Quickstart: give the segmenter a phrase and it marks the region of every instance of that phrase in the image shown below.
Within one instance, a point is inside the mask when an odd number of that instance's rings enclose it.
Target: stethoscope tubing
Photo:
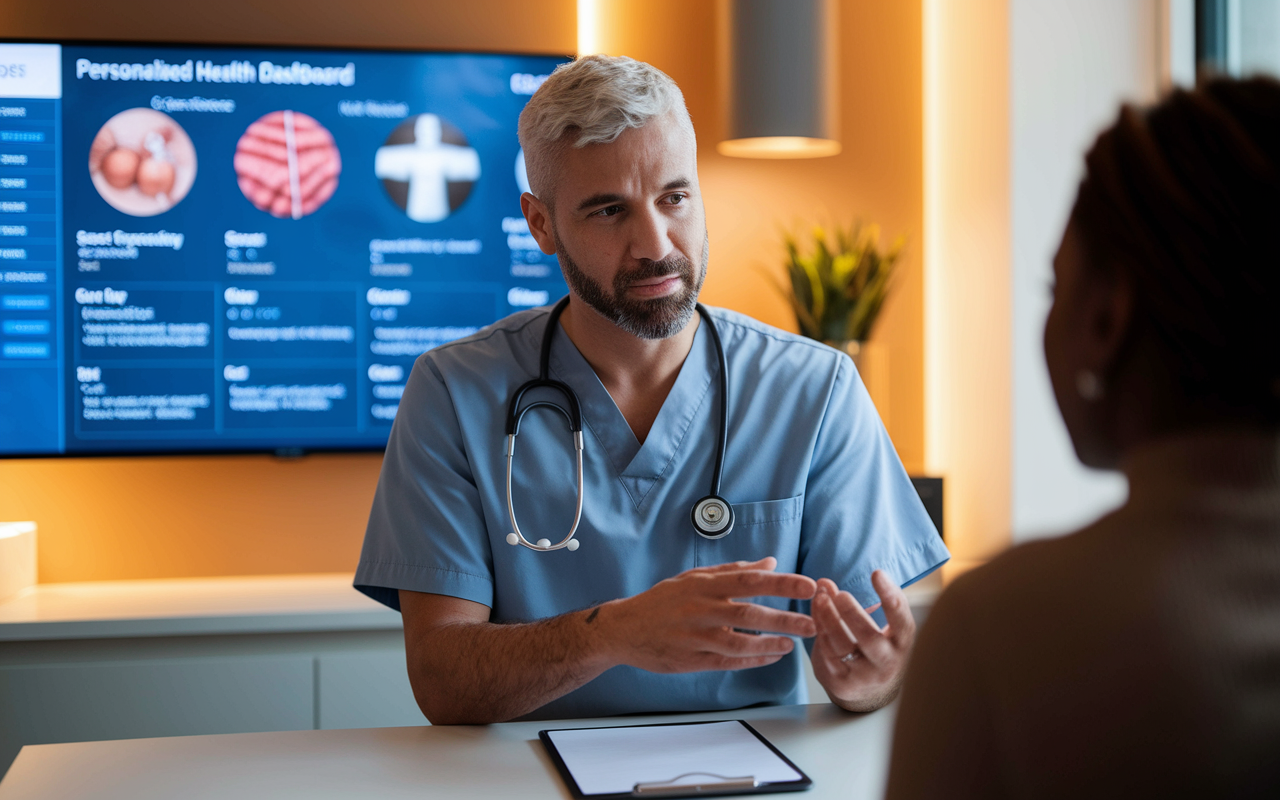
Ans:
[[[512,530],[505,539],[511,545],[520,545],[539,552],[547,552],[561,549],[576,550],[579,543],[574,537],[580,524],[584,501],[584,440],[582,431],[580,402],[574,390],[566,384],[549,378],[549,363],[552,341],[560,317],[570,300],[567,294],[553,308],[549,315],[541,342],[538,376],[519,387],[510,399],[506,423],[506,495],[508,514]],[[515,444],[521,422],[528,411],[539,407],[547,407],[560,412],[566,419],[573,434],[576,453],[576,469],[577,495],[574,521],[568,533],[560,542],[553,544],[546,538],[531,543],[519,528],[514,509],[512,484],[513,480]],[[709,539],[720,539],[732,530],[732,510],[730,505],[719,496],[728,432],[728,386],[727,361],[717,328],[709,312],[698,302],[696,310],[706,323],[718,357],[720,400],[717,443],[712,476],[711,494],[698,501],[692,514],[693,525],[700,535]],[[707,530],[699,522],[698,513],[708,501],[722,506],[729,520],[721,529]],[[538,400],[521,408],[521,403],[528,390],[546,388],[559,392],[568,402],[569,409],[548,400]]]
[[[719,497],[720,493],[721,480],[727,440],[728,410],[728,390],[727,361],[718,331],[708,311],[699,303],[696,307],[698,312],[707,323],[707,327],[719,359],[719,385],[720,395],[718,433],[716,453],[713,465],[713,474],[711,488],[711,495]]]

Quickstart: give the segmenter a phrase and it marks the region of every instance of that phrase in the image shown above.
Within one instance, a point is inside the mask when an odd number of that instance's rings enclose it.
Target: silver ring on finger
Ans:
[[[859,654],[857,650],[855,649],[838,660],[843,663],[847,664],[852,662],[857,658]]]

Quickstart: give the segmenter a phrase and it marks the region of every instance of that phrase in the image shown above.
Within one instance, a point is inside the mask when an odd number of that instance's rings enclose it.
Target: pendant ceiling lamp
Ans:
[[[837,0],[725,0],[721,2],[722,95],[725,100],[726,137],[716,148],[725,156],[764,158],[805,158],[837,155],[841,148],[838,138]]]

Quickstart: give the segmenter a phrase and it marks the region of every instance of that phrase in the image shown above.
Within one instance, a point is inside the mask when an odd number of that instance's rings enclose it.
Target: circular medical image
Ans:
[[[333,196],[341,170],[341,159],[332,134],[312,117],[297,111],[283,110],[264,115],[249,126],[237,144],[234,161],[239,187],[244,195],[255,207],[276,217],[297,219],[313,213]]]
[[[457,127],[435,114],[425,113],[408,118],[394,129],[376,153],[374,170],[392,201],[412,220],[426,223],[442,221],[464,204],[481,172],[479,155]]]
[[[110,118],[97,133],[89,150],[88,164],[91,180],[102,198],[115,209],[132,216],[147,217],[165,212],[182,200],[190,190],[195,180],[197,165],[195,149],[188,135],[178,123],[166,114],[149,108],[139,107],[123,111]]]

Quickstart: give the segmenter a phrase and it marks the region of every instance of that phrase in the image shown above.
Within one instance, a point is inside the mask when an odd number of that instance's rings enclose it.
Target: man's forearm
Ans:
[[[495,624],[488,622],[491,607],[466,599],[400,590],[410,677],[419,706],[433,723],[484,724],[523,716],[589,682],[609,668],[624,665],[660,674],[753,668],[772,664],[794,650],[790,636],[814,636],[814,622],[809,616],[736,600],[764,596],[811,600],[815,583],[805,576],[774,573],[775,560],[767,558],[755,563],[738,562],[689,570],[630,597],[608,601],[593,608],[526,624]],[[735,632],[735,628],[773,632],[762,636]]]
[[[429,647],[411,647],[409,670],[419,705],[432,724],[484,724],[508,720],[528,713],[580,687],[613,665],[605,655],[601,633],[596,622],[599,607],[530,623],[450,622],[431,629]]]

